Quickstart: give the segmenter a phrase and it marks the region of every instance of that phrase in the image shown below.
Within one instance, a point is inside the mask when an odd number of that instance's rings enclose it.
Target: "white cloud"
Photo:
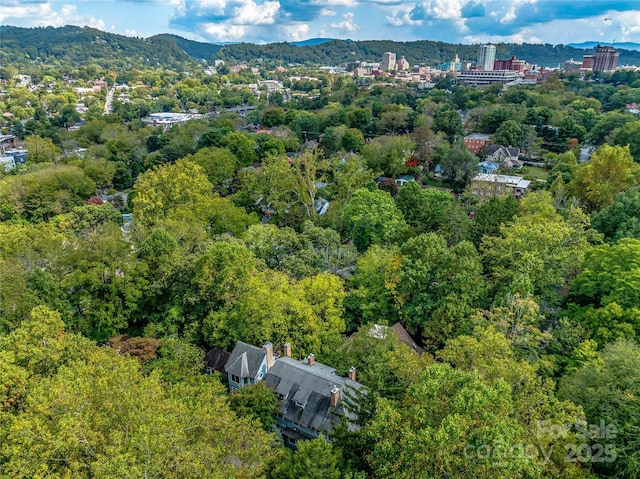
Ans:
[[[174,8],[174,12],[170,14],[170,18],[174,18],[183,16],[185,15],[187,10],[186,5],[186,0],[170,0],[170,5]]]
[[[243,39],[243,38],[247,32],[245,26],[214,23],[207,23],[203,25],[204,31],[209,35],[219,41],[227,42],[228,41],[237,41]]]
[[[618,41],[625,41],[639,42],[638,38],[640,37],[640,11],[635,11],[633,12],[627,12],[623,14],[618,14],[613,17],[616,24],[620,25],[620,38],[616,39]]]
[[[422,4],[426,12],[432,17],[437,19],[456,20],[461,18],[462,14],[462,9],[468,0],[431,0]]]
[[[501,13],[497,11],[492,11],[491,15],[499,19],[500,23],[504,24],[509,23],[517,19],[517,12],[519,7],[524,4],[532,3],[536,3],[536,0],[512,0],[510,4],[502,5],[509,8],[504,13],[500,18]]]
[[[407,25],[412,26],[422,25],[424,21],[420,19],[416,20],[412,19],[409,12],[405,12],[400,14],[392,15],[387,16],[386,18],[389,24],[396,27],[399,27]]]
[[[84,25],[103,30],[106,30],[105,21],[90,15],[84,15],[78,14],[76,5],[63,5],[59,11],[53,9],[51,3],[27,4],[10,6],[3,2],[0,8],[0,23],[5,24],[14,23],[18,19],[22,25],[33,27],[38,26],[51,26],[58,27],[71,24],[76,25]]]
[[[329,8],[324,8],[320,11],[320,15],[323,16],[336,16],[337,14],[338,13],[334,10],[328,9]]]
[[[354,12],[348,12],[342,15],[343,21],[338,23],[332,23],[331,27],[342,32],[352,34],[357,32],[360,27],[356,24],[355,24],[353,20],[354,16]]]
[[[314,5],[320,5],[328,7],[351,7],[349,8],[355,7],[359,2],[355,0],[312,0],[310,3]]]
[[[198,10],[205,10],[213,12],[217,14],[223,14],[227,4],[227,0],[197,0],[197,5]]]
[[[230,22],[237,25],[251,25],[272,24],[275,22],[275,18],[280,8],[280,3],[277,1],[267,1],[260,5],[255,3],[251,0],[246,0],[244,4],[238,7],[234,8],[234,13],[235,17]]]
[[[309,36],[310,29],[309,25],[305,23],[300,23],[302,24],[290,25],[283,28],[286,34],[286,41],[298,41],[307,39]]]

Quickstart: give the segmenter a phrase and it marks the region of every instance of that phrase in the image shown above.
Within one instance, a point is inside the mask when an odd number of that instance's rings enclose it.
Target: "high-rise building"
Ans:
[[[391,52],[387,52],[383,54],[383,56],[381,66],[381,70],[384,71],[388,71],[395,70],[396,68],[396,54]]]
[[[410,66],[404,55],[402,55],[400,59],[397,63],[397,70],[400,71],[408,71],[410,67]]]
[[[496,45],[486,44],[488,45],[481,45],[479,51],[477,65],[483,69],[481,70],[492,71],[494,68],[494,63],[496,55]]]
[[[593,72],[613,72],[616,68],[619,54],[614,47],[597,45],[593,60]]]

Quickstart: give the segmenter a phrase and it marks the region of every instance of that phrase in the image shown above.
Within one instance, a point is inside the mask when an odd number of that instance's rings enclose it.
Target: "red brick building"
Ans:
[[[491,140],[491,136],[487,134],[479,133],[473,133],[464,137],[464,143],[466,147],[476,155],[480,152],[481,149],[489,144]]]

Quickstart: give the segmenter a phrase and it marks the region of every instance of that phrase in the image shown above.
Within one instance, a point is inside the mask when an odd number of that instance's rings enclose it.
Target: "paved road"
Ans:
[[[107,115],[111,113],[111,106],[113,99],[115,91],[115,87],[112,87],[108,92],[106,99],[104,111],[104,114]]]

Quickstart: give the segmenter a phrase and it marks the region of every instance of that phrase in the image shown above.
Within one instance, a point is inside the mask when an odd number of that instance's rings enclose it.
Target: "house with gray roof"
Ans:
[[[283,356],[274,355],[272,343],[266,343],[261,349],[239,341],[235,346],[224,369],[228,376],[230,389],[235,389],[262,381],[275,392],[279,400],[278,411],[275,418],[286,445],[295,447],[297,440],[313,439],[322,434],[330,441],[334,426],[340,423],[343,417],[353,421],[356,415],[345,406],[349,397],[353,397],[358,391],[364,392],[364,386],[356,381],[355,367],[350,369],[348,378],[340,376],[335,369],[315,361],[315,357],[311,353],[304,361],[291,358],[291,347],[289,343],[285,343]],[[349,427],[355,428],[353,424]]]
[[[506,161],[513,160],[518,160],[520,152],[520,148],[512,147],[510,146],[506,147],[502,145],[492,145],[487,148],[486,153],[486,159],[493,162],[498,163],[502,163]]]
[[[306,359],[301,361],[285,356],[277,359],[265,378],[265,383],[277,394],[279,401],[279,408],[276,419],[286,445],[295,446],[298,440],[315,438],[322,434],[330,441],[333,428],[345,417],[351,421],[355,420],[355,414],[345,407],[346,399],[364,387],[355,380],[355,368],[351,369],[348,378],[340,377],[333,368],[315,361],[312,354]]]
[[[229,387],[231,390],[243,387],[245,385],[253,384],[263,380],[267,374],[268,369],[273,365],[274,357],[272,343],[266,342],[262,349],[242,342],[237,342],[229,357],[224,369],[228,376]]]

